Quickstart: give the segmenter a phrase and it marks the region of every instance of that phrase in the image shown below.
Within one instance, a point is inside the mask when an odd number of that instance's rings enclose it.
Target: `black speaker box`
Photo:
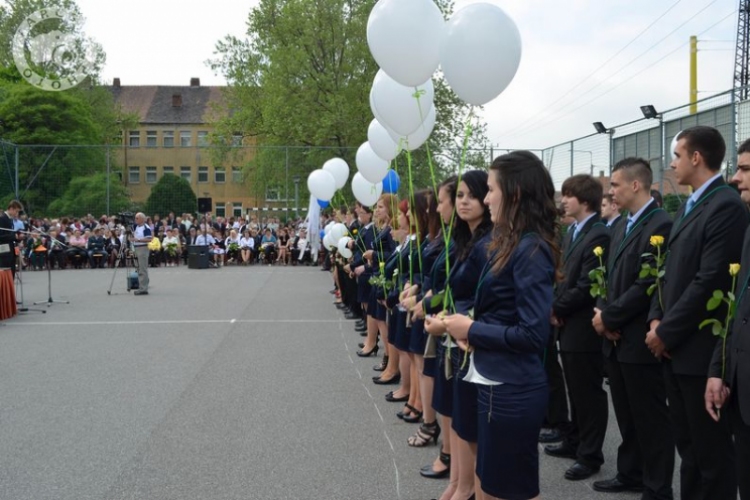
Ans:
[[[208,212],[212,212],[212,198],[198,198],[198,214],[204,214]]]

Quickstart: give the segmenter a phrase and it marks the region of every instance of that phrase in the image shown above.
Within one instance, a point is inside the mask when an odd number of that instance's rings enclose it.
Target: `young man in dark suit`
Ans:
[[[748,323],[750,316],[750,228],[745,233],[740,271],[734,292],[737,299],[737,307],[733,327],[728,336],[725,352],[721,341],[717,342],[709,372],[705,395],[706,410],[717,423],[723,415],[731,421],[736,459],[736,467],[740,498],[744,500],[750,499],[750,423],[750,327]],[[750,206],[750,140],[746,140],[738,150],[737,171],[731,180],[738,187],[742,201]],[[728,410],[723,413],[719,411],[728,406]]]
[[[0,268],[10,268],[14,277],[16,269],[16,256],[15,252],[16,242],[16,234],[14,224],[14,220],[23,209],[23,205],[17,200],[12,200],[9,203],[6,211],[0,214]]]
[[[593,249],[600,247],[605,250],[609,247],[610,233],[599,214],[603,192],[601,184],[590,175],[576,175],[566,180],[562,187],[562,202],[568,215],[577,221],[569,230],[563,242],[564,281],[558,285],[553,305],[552,325],[558,327],[561,358],[571,404],[571,424],[561,444],[545,446],[545,454],[577,460],[565,473],[565,478],[571,480],[586,479],[597,472],[604,461],[602,447],[607,427],[608,411],[607,395],[603,388],[603,371],[602,338],[596,334],[591,322],[594,315],[595,300],[590,293],[591,282],[589,272],[600,265]]]
[[[649,316],[650,330],[645,341],[653,355],[663,361],[669,407],[677,449],[682,459],[680,470],[680,487],[683,498],[713,500],[735,500],[737,489],[732,438],[727,419],[715,422],[705,410],[704,397],[709,367],[717,340],[709,327],[699,328],[705,319],[713,318],[723,321],[727,311],[721,307],[708,313],[705,305],[715,290],[728,290],[731,285],[729,265],[740,261],[742,241],[737,235],[744,234],[749,222],[748,211],[736,191],[726,184],[720,172],[726,149],[723,138],[716,129],[700,126],[686,129],[678,135],[671,167],[679,184],[692,187],[693,193],[678,211],[669,237],[661,301],[656,293],[652,298],[652,307]]]
[[[643,498],[658,500],[673,500],[672,482],[674,466],[674,444],[666,398],[666,392],[661,362],[650,353],[645,343],[648,327],[647,320],[651,301],[647,290],[656,282],[653,276],[641,277],[642,264],[655,265],[655,258],[643,254],[656,254],[657,250],[650,241],[655,235],[667,240],[672,224],[670,216],[660,208],[650,193],[652,172],[648,162],[640,158],[626,158],[615,165],[612,173],[610,193],[619,207],[629,213],[613,232],[607,263],[607,298],[599,299],[593,322],[596,332],[605,337],[604,348],[605,363],[610,382],[610,391],[622,441],[618,449],[617,474],[613,479],[594,482],[593,489],[604,492],[644,491]]]
[[[621,208],[618,204],[611,193],[604,193],[602,201],[601,214],[602,220],[611,231],[615,230],[617,226],[623,219],[620,213]]]

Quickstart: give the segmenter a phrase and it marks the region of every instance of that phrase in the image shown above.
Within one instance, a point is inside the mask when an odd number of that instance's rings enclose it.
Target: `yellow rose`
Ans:
[[[652,235],[650,239],[650,244],[655,247],[659,247],[663,245],[664,241],[664,237],[660,235]]]
[[[353,229],[352,233],[353,235],[357,235],[358,234],[358,230],[357,229]]]
[[[379,269],[382,271],[384,271],[385,267],[385,263],[384,262],[380,262],[379,265]]]
[[[597,246],[593,251],[593,252],[595,255],[595,256],[599,257],[603,256],[604,250],[601,246]]]
[[[738,263],[734,263],[729,265],[729,272],[731,276],[735,276],[739,274],[740,268],[740,264]]]

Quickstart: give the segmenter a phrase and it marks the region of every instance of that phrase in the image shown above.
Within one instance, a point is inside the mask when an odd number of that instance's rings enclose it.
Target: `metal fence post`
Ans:
[[[15,171],[15,198],[19,200],[19,146],[15,144],[15,153],[14,157]]]
[[[570,141],[570,176],[572,177],[574,174],[574,141]]]
[[[110,207],[110,195],[111,197],[110,185],[111,179],[110,174],[111,170],[110,153],[110,148],[109,143],[106,147],[106,213],[108,216],[111,214]]]

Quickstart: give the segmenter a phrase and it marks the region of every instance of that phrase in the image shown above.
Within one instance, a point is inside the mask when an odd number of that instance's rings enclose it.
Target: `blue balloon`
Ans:
[[[330,203],[329,201],[319,200],[317,200],[319,207],[323,209],[328,207]]]
[[[396,194],[400,186],[400,179],[398,174],[393,170],[389,169],[385,177],[382,182],[383,184],[383,194]]]
[[[325,236],[325,230],[323,229],[321,229],[319,233],[319,234],[321,241],[322,241]]]

